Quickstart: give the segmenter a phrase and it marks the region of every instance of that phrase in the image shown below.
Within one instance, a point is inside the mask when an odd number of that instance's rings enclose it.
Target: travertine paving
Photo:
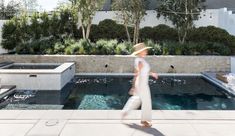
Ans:
[[[235,111],[163,111],[157,110],[153,111],[153,126],[150,128],[145,128],[141,127],[139,122],[140,115],[140,111],[134,111],[124,120],[120,121],[120,111],[116,110],[82,110],[44,110],[31,111],[27,110],[23,111],[17,110],[0,110],[0,136],[235,136]]]

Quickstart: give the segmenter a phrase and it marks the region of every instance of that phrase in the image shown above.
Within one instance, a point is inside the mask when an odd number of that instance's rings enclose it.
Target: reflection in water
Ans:
[[[32,97],[35,97],[36,93],[36,91],[33,91],[28,90],[24,91],[19,91],[14,94],[14,99],[11,100],[15,101],[23,101]]]
[[[166,78],[163,78],[161,81],[162,84],[167,84],[171,86],[172,87],[179,85],[185,85],[186,84],[186,80],[182,79],[178,79],[174,77],[170,77]]]

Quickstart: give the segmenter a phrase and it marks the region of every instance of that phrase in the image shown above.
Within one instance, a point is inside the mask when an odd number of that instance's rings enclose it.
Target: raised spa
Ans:
[[[75,65],[72,61],[67,63],[60,64],[56,63],[14,63],[10,64],[0,67],[0,72],[1,84],[8,85],[16,85],[17,90],[60,90],[74,77],[75,73]]]

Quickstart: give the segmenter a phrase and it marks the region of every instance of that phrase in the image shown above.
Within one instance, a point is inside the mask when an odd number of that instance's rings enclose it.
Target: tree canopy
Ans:
[[[198,19],[198,17],[202,8],[201,2],[204,2],[204,0],[160,0],[160,3],[157,9],[158,17],[163,16],[167,19],[169,19],[177,29],[178,31],[178,36],[179,42],[184,43],[187,35],[188,30],[192,28],[193,26],[193,21]]]
[[[21,3],[14,0],[9,1],[7,5],[5,5],[5,0],[1,0],[0,3],[0,19],[5,20],[13,18],[20,10],[21,6]]]
[[[139,35],[140,23],[143,18],[146,14],[146,12],[147,0],[113,0],[113,4],[112,6],[114,10],[117,10],[117,16],[121,19],[123,23],[126,27],[127,35],[128,35],[128,39],[130,39],[129,33],[127,27],[129,25],[134,26],[134,30],[133,41],[134,45],[136,43],[138,43]]]
[[[88,39],[89,37],[90,32],[93,18],[95,14],[98,10],[102,9],[103,5],[105,1],[106,0],[69,0],[72,4],[72,8],[76,10],[77,10],[79,22],[80,26],[81,25],[83,37],[84,39]]]

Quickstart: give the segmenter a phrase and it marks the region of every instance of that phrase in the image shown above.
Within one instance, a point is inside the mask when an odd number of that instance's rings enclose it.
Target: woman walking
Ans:
[[[134,46],[134,51],[133,55],[136,55],[137,57],[135,60],[135,75],[133,81],[133,86],[129,93],[131,93],[132,97],[129,98],[122,111],[122,118],[124,118],[129,112],[130,111],[136,109],[141,106],[141,124],[145,127],[150,127],[152,126],[151,122],[152,120],[151,116],[152,108],[151,95],[149,85],[148,83],[149,79],[149,74],[155,78],[156,80],[158,77],[156,73],[154,73],[150,72],[150,67],[148,63],[144,59],[148,53],[148,50],[146,50],[152,47],[146,47],[144,43],[139,43]]]

